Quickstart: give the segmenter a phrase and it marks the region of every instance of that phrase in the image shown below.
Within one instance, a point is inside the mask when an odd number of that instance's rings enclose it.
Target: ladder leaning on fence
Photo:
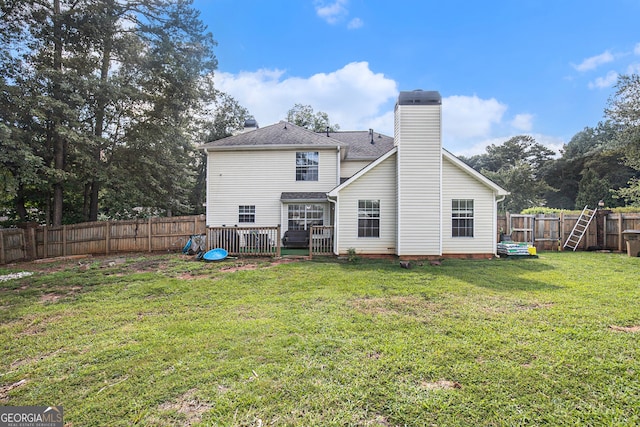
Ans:
[[[581,241],[589,226],[596,213],[597,209],[592,210],[585,206],[571,232],[569,237],[563,245],[563,249],[569,248],[575,251]]]

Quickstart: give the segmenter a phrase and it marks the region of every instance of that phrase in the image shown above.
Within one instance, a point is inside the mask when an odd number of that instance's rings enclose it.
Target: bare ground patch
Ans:
[[[629,333],[633,333],[640,332],[640,325],[628,326],[624,326],[610,325],[609,327],[612,331]]]
[[[212,405],[206,402],[201,401],[196,395],[198,390],[194,388],[189,390],[171,402],[162,403],[158,408],[159,412],[176,412],[182,416],[182,419],[178,425],[185,426],[189,426],[202,421],[202,415],[211,409]],[[151,421],[154,425],[166,425],[163,422],[158,419],[152,419]],[[171,420],[174,422],[166,424],[167,425],[176,425],[175,420]]]
[[[24,385],[27,383],[27,379],[23,379],[19,381],[14,383],[2,386],[0,386],[0,402],[4,402],[7,401],[9,392],[14,389]]]
[[[458,382],[447,380],[440,380],[432,382],[422,381],[420,385],[422,389],[433,390],[442,390],[461,389],[462,385]]]

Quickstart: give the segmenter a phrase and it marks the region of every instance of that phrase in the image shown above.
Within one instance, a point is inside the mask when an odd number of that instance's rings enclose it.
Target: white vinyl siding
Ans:
[[[373,161],[346,161],[342,160],[340,168],[341,168],[340,173],[341,178],[348,178],[354,175],[362,169],[371,163]]]
[[[396,155],[392,155],[373,168],[340,191],[338,197],[339,198],[337,215],[338,231],[338,252],[345,255],[351,247],[361,254],[395,254],[396,222]],[[359,200],[375,200],[380,202],[380,226],[379,237],[358,237],[358,204]]]
[[[296,181],[296,152],[301,150],[274,150],[254,151],[250,150],[228,151],[216,151],[208,153],[207,182],[207,226],[238,225],[238,205],[252,205],[259,214],[256,218],[255,226],[274,226],[286,222],[286,213],[282,213],[281,192],[328,192],[337,185],[337,157],[334,150],[319,150],[319,181]]]
[[[441,146],[441,105],[397,105],[396,110],[396,145],[398,149],[398,255],[441,255],[441,178],[442,151]]]
[[[443,254],[493,254],[495,250],[495,243],[496,239],[495,230],[496,215],[495,206],[495,196],[492,190],[446,159],[443,160],[443,219]],[[452,222],[452,200],[469,200],[473,199],[474,233],[473,237],[453,237],[451,228]]]

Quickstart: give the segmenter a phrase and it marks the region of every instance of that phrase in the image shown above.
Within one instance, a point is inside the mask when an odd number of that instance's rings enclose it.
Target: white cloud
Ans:
[[[528,132],[533,128],[533,114],[517,114],[511,122],[511,126],[515,129]]]
[[[627,69],[627,74],[640,74],[640,63],[636,63],[634,64],[630,64]]]
[[[333,3],[327,4],[323,1],[316,1],[316,13],[320,18],[324,20],[330,24],[335,24],[343,18],[347,16],[349,12],[346,8],[348,0],[335,0]]]
[[[353,62],[336,71],[316,74],[307,78],[297,77],[286,77],[282,70],[260,70],[253,72],[245,72],[235,75],[227,73],[218,73],[213,76],[216,88],[231,95],[255,117],[261,126],[270,125],[286,118],[286,112],[297,103],[313,106],[314,110],[326,112],[332,121],[340,125],[342,130],[359,130],[373,128],[382,133],[393,135],[393,118],[388,119],[387,113],[393,110],[393,102],[398,92],[396,82],[380,73],[370,71],[368,62]]]
[[[607,88],[613,86],[616,82],[618,77],[618,73],[614,71],[609,71],[604,77],[600,77],[596,78],[593,82],[589,82],[588,86],[590,90],[591,89],[598,89]]]
[[[489,136],[493,125],[500,123],[507,108],[507,106],[499,102],[495,99],[482,99],[475,96],[451,96],[443,99],[443,135],[447,135],[451,140],[456,141],[468,139],[475,139]]]
[[[221,72],[213,75],[216,88],[232,96],[253,115],[261,126],[271,125],[286,118],[287,111],[297,103],[312,106],[314,110],[326,112],[334,124],[339,124],[342,130],[365,130],[371,128],[375,131],[390,136],[394,135],[394,107],[399,91],[397,82],[380,73],[372,72],[367,62],[352,62],[335,71],[315,74],[308,77],[288,76],[284,70],[260,70],[235,74]],[[456,95],[443,98],[443,146],[455,154],[469,155],[483,153],[488,144],[503,142],[509,138],[495,138],[501,134],[516,134],[521,131],[531,131],[533,114],[517,114],[509,123],[502,123],[508,107],[494,98],[484,99],[477,96],[464,96]]]
[[[640,43],[637,43],[634,49],[634,54],[636,55],[640,55]]]
[[[350,29],[356,29],[361,28],[364,24],[364,22],[359,18],[354,18],[348,23],[347,28]]]
[[[582,72],[594,69],[601,65],[614,61],[614,57],[608,50],[603,53],[586,59],[581,63],[577,65],[572,64],[574,68],[578,71]]]

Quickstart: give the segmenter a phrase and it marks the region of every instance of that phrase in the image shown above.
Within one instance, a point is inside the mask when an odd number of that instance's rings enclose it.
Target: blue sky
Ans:
[[[435,1],[330,0],[193,0],[217,43],[216,54],[219,64],[214,80],[217,87],[235,98],[255,116],[261,127],[283,120],[288,110],[296,103],[311,105],[315,111],[324,111],[344,130],[373,130],[393,136],[393,108],[399,91],[418,89],[438,90],[443,98],[443,146],[456,154],[467,155],[482,153],[488,144],[503,142],[513,135],[528,134],[553,149],[558,149],[586,126],[595,126],[600,121],[619,74],[640,73],[640,0],[577,1],[571,0]]]

